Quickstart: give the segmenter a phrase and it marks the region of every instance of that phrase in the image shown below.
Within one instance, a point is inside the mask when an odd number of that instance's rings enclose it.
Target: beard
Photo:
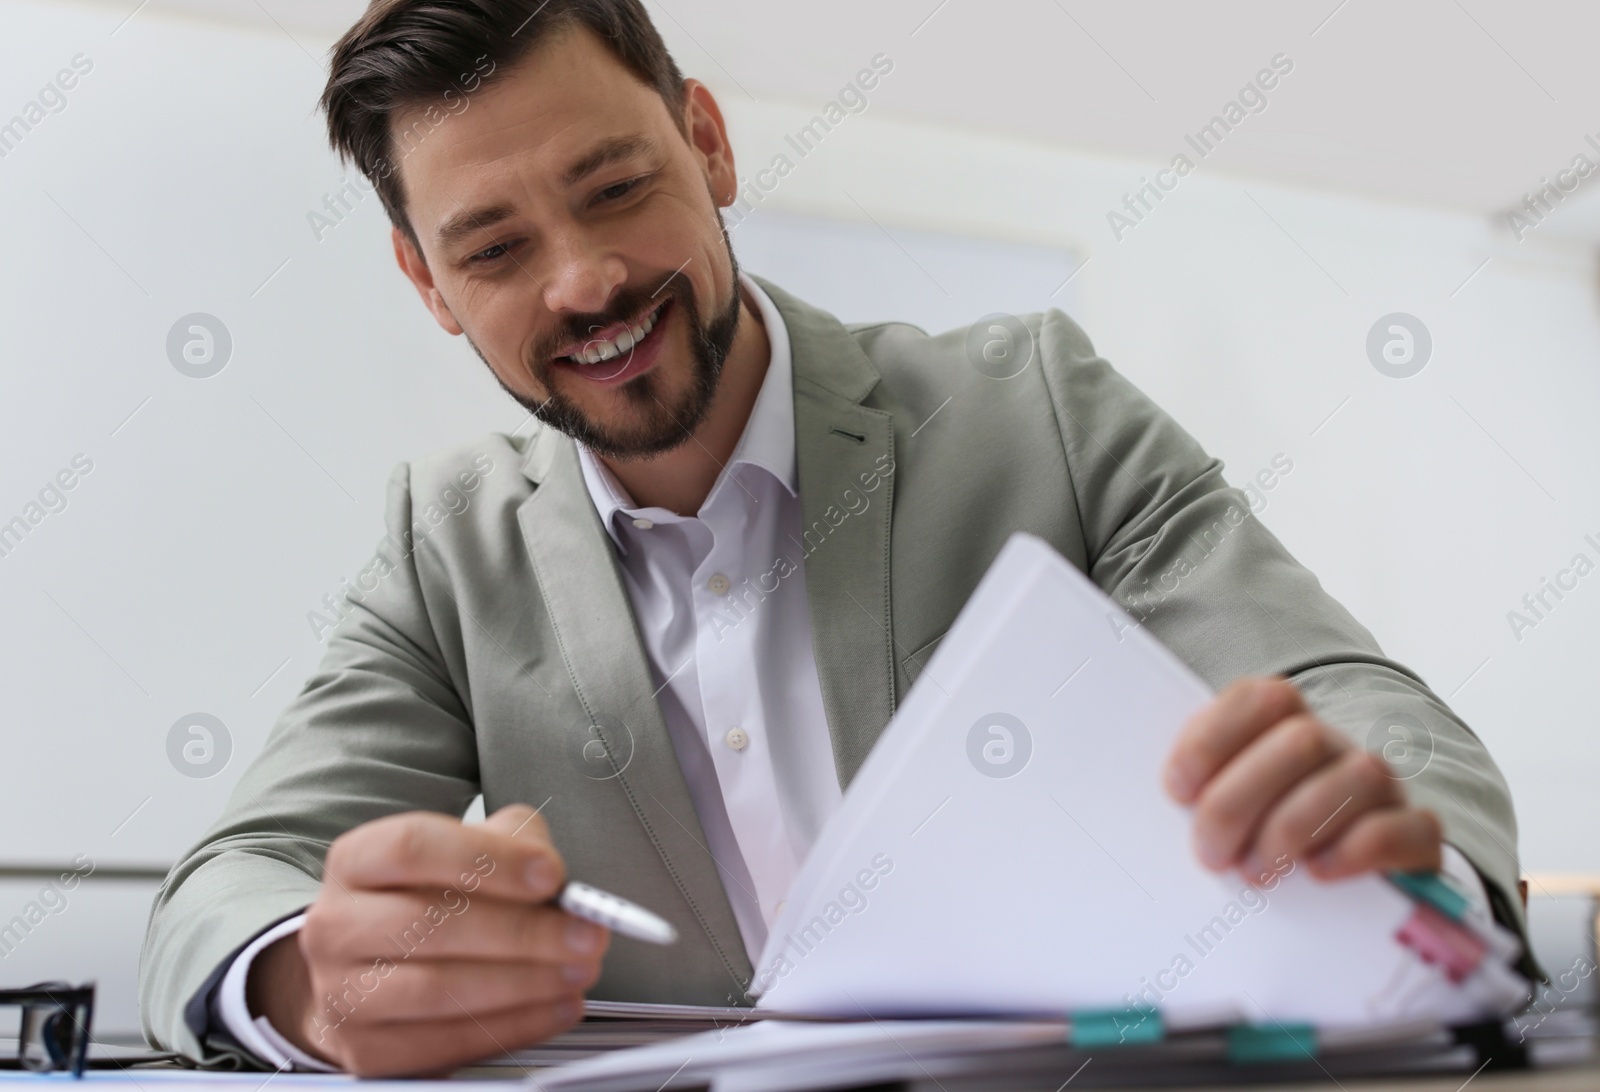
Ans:
[[[550,394],[540,403],[510,388],[491,365],[490,370],[505,391],[537,419],[602,456],[619,460],[643,458],[666,452],[685,442],[705,419],[712,407],[725,361],[733,345],[741,310],[738,265],[719,211],[718,220],[734,278],[729,301],[708,319],[702,319],[694,283],[677,271],[651,293],[640,287],[621,290],[609,312],[571,315],[537,347],[529,371]],[[684,316],[688,330],[690,373],[686,388],[674,394],[659,365],[615,388],[626,408],[605,421],[586,413],[558,391],[551,381],[557,348],[586,339],[593,332],[639,316],[664,292],[672,299],[671,307],[657,321],[664,322],[674,310]],[[468,335],[467,340],[487,365],[487,358]],[[629,354],[614,358],[621,368]]]

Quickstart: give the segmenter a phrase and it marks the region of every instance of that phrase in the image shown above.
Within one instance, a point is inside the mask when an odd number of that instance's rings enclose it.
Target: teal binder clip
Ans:
[[[1469,906],[1468,899],[1436,873],[1426,872],[1392,872],[1387,874],[1388,879],[1413,899],[1431,906],[1453,921],[1462,921]]]
[[[1315,1028],[1308,1024],[1283,1024],[1260,1025],[1240,1024],[1227,1029],[1227,1054],[1229,1062],[1245,1064],[1296,1061],[1316,1057],[1318,1048]]]
[[[1097,1009],[1083,1010],[1070,1014],[1069,1041],[1074,1048],[1100,1048],[1128,1044],[1142,1044],[1158,1042],[1164,1038],[1165,1030],[1160,1014],[1155,1009],[1143,1006],[1130,1008]]]

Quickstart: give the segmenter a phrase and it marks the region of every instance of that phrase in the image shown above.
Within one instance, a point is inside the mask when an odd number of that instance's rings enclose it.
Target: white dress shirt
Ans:
[[[605,465],[580,444],[578,454],[587,490],[614,544],[658,690],[656,695],[699,819],[752,963],[756,962],[789,884],[841,795],[812,647],[801,543],[790,340],[781,314],[759,285],[743,273],[738,282],[757,306],[772,351],[764,380],[740,441],[696,515],[684,517],[658,507],[637,507]],[[331,1071],[290,1044],[262,1017],[250,1017],[245,988],[250,962],[269,943],[300,928],[301,914],[263,933],[236,958],[219,987],[218,1007],[229,1032],[256,1055],[275,1066]],[[1474,868],[1453,846],[1444,846],[1444,871],[1485,911],[1487,896]]]
[[[603,463],[580,444],[579,457],[589,495],[617,547],[625,584],[659,691],[658,700],[694,805],[753,964],[792,879],[826,819],[841,802],[840,789],[813,651],[803,563],[795,445],[791,349],[784,320],[765,292],[745,274],[739,282],[756,305],[772,350],[765,377],[741,437],[695,516],[681,516],[661,507],[637,507]]]

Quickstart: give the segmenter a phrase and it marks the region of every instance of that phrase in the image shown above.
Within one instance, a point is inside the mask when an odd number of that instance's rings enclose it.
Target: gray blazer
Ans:
[[[314,900],[326,848],[341,832],[388,813],[421,808],[460,816],[480,791],[490,812],[514,801],[540,806],[573,874],[657,910],[676,925],[682,940],[665,950],[617,937],[591,997],[715,1004],[741,1003],[753,973],[670,742],[611,543],[584,487],[573,441],[540,426],[529,437],[491,434],[470,445],[398,466],[388,483],[387,536],[349,593],[323,659],[241,779],[222,817],[173,869],[155,900],[141,963],[144,1030],[154,1043],[227,1065],[203,1000],[231,955],[266,927]],[[1021,374],[995,380],[972,364],[966,328],[934,336],[901,322],[847,326],[760,278],[784,317],[792,343],[797,453],[813,643],[839,780],[846,786],[1007,536],[1024,529],[1049,541],[1215,688],[1249,673],[1290,676],[1323,718],[1365,743],[1379,718],[1414,717],[1412,798],[1440,815],[1447,836],[1484,875],[1501,918],[1521,931],[1514,814],[1505,782],[1480,741],[1417,676],[1391,659],[1252,514],[1244,493],[1224,482],[1221,464],[1095,353],[1083,330],[1057,309],[1023,317],[1035,347]],[[596,773],[596,735],[612,760]]]

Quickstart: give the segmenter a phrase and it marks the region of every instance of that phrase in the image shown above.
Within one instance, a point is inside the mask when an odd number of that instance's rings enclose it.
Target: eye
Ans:
[[[649,176],[640,176],[608,186],[597,193],[597,201],[614,201],[626,196],[646,180]]]
[[[467,261],[471,264],[485,264],[493,262],[505,254],[509,252],[507,244],[498,243],[493,246],[471,256]]]

